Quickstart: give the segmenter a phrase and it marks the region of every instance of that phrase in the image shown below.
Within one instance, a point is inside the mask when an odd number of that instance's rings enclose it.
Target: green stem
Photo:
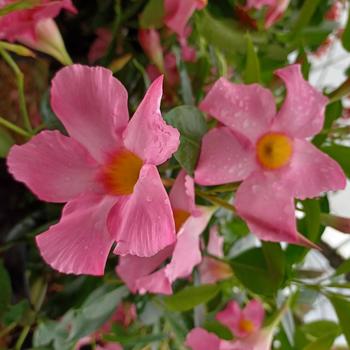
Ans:
[[[19,94],[19,105],[20,109],[26,129],[31,133],[33,132],[32,128],[27,110],[26,105],[24,90],[24,76],[18,66],[12,58],[6,51],[1,48],[0,49],[0,54],[13,71],[15,75],[17,83],[17,86]]]
[[[196,190],[196,194],[204,199],[205,199],[211,202],[212,203],[227,209],[232,212],[236,214],[236,210],[234,206],[219,198],[206,194],[206,193],[199,190]]]
[[[1,117],[0,118],[0,125],[1,125],[17,133],[18,134],[27,138],[31,138],[32,134],[23,129],[10,122],[5,119]]]
[[[28,325],[23,328],[21,333],[15,345],[15,350],[21,350],[23,344],[30,330],[30,326]]]
[[[4,336],[10,332],[11,332],[11,330],[15,328],[17,324],[14,322],[12,323],[1,331],[0,332],[0,339],[4,337]]]
[[[350,94],[350,78],[349,78],[335,90],[329,94],[328,95],[329,99],[329,103],[331,103],[337,101]]]

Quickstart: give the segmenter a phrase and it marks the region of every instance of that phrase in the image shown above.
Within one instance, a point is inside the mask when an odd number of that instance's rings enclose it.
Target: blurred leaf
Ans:
[[[328,296],[328,297],[332,304],[334,308],[338,318],[340,326],[349,346],[350,346],[350,326],[349,328],[350,322],[350,302],[340,297],[333,295],[332,296]]]
[[[173,295],[165,297],[163,300],[166,307],[167,308],[172,311],[185,311],[193,309],[196,306],[207,302],[216,296],[220,290],[220,286],[212,284],[210,285],[192,286],[188,287]]]
[[[116,73],[125,67],[133,57],[132,54],[128,53],[124,55],[113,60],[108,67],[113,73]]]
[[[334,121],[341,117],[342,113],[342,105],[341,101],[337,101],[327,105],[325,115],[325,121],[324,123],[323,130],[326,130],[331,128]],[[320,133],[313,139],[312,143],[318,147],[322,145],[323,143],[327,138],[327,134],[325,133]]]
[[[32,8],[41,3],[41,0],[19,0],[8,4],[0,9],[0,16],[4,16],[12,12],[20,10],[28,9]]]
[[[142,28],[159,28],[163,26],[164,8],[164,0],[149,0],[149,1],[145,7],[144,11],[141,14],[139,20],[141,29]]]
[[[303,3],[302,7],[295,23],[291,31],[290,35],[293,37],[297,36],[300,31],[305,27],[307,26],[316,10],[320,2],[320,0],[305,0]]]
[[[283,282],[285,270],[284,269],[285,264],[284,259],[284,254],[279,245],[271,243],[267,243],[264,248],[255,248],[248,250],[231,260],[231,265],[235,275],[243,285],[255,293],[269,296],[274,295]]]
[[[256,83],[260,82],[261,78],[260,71],[260,64],[258,56],[256,50],[249,34],[246,35],[247,42],[246,63],[244,75],[244,80],[246,84]]]
[[[232,333],[229,328],[225,326],[221,323],[216,320],[212,320],[205,323],[203,326],[208,332],[214,333],[220,338],[226,340],[231,340],[233,337]]]
[[[321,147],[321,150],[326,153],[334,159],[340,164],[344,171],[347,177],[350,178],[350,147],[348,147],[341,145],[335,144],[333,144],[329,146],[325,146]]]
[[[206,123],[202,114],[197,108],[190,106],[180,106],[173,109],[164,115],[164,119],[171,125],[178,129],[180,133],[180,146],[174,156],[183,168],[186,170],[188,174],[193,175],[193,172],[196,165],[200,150],[202,136],[207,132]]]
[[[207,42],[223,52],[229,58],[234,59],[238,52],[240,55],[245,53],[244,39],[243,38],[242,32],[239,32],[234,29],[234,23],[231,21],[225,21],[216,19],[210,15],[208,11],[204,10],[199,13],[197,17],[198,21],[198,28],[201,35],[205,38]]]
[[[0,311],[0,315],[2,315],[10,304],[11,300],[12,291],[10,278],[8,273],[3,264],[1,260],[0,263]]]
[[[0,48],[10,51],[17,54],[17,55],[27,57],[35,57],[35,53],[26,47],[18,44],[14,44],[6,42],[0,41]]]
[[[27,299],[25,299],[14,305],[10,305],[7,310],[2,316],[2,320],[5,325],[9,325],[12,323],[18,323],[22,318],[24,314],[28,311],[30,307],[29,303]]]
[[[345,29],[342,35],[342,42],[343,46],[346,50],[350,52],[350,7],[349,5],[348,12],[348,16],[347,23],[345,27]]]
[[[336,276],[349,273],[350,271],[350,258],[339,265],[337,269],[336,268],[335,273],[334,275]]]
[[[3,158],[7,157],[7,155],[11,146],[15,144],[15,142],[11,135],[6,130],[1,127],[0,128],[0,157]]]

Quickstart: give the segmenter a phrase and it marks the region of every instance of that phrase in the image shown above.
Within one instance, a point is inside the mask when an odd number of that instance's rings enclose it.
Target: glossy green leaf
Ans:
[[[333,144],[329,146],[325,146],[321,147],[321,150],[326,153],[334,159],[340,164],[344,171],[347,177],[350,178],[350,147],[345,146],[336,144]]]
[[[145,7],[144,11],[141,14],[139,19],[141,28],[159,28],[163,26],[164,8],[164,0],[149,0],[149,1]]]
[[[186,311],[192,309],[198,305],[203,304],[207,302],[216,296],[220,290],[220,286],[212,284],[210,285],[192,286],[188,287],[173,295],[165,297],[163,300],[166,308],[172,311]]]
[[[338,318],[340,326],[349,346],[350,346],[350,326],[349,328],[350,322],[350,302],[341,297],[333,295],[328,297],[332,304],[334,308]]]
[[[243,285],[255,293],[265,295],[274,295],[283,282],[285,274],[285,267],[284,254],[279,245],[280,244],[264,243],[264,248],[254,248],[246,251],[231,261],[231,265],[235,275]]]
[[[249,34],[247,34],[246,37],[247,42],[246,63],[244,75],[244,80],[246,84],[257,83],[261,81],[260,64],[259,59],[255,48],[251,38]]]
[[[0,315],[2,315],[5,311],[9,305],[11,301],[11,296],[12,292],[11,283],[9,275],[2,262],[0,260],[0,311]]]
[[[206,123],[202,114],[197,108],[190,106],[181,106],[173,109],[164,115],[164,119],[171,125],[178,129],[180,133],[180,145],[174,156],[183,168],[191,175],[192,175],[198,159],[199,155],[202,137],[207,131]]]
[[[6,157],[8,153],[11,146],[15,144],[15,142],[14,140],[8,131],[1,127],[0,128],[0,157],[2,158]]]
[[[350,52],[350,7],[349,5],[348,14],[348,18],[347,23],[345,27],[345,29],[342,35],[342,42],[343,46],[346,50]]]

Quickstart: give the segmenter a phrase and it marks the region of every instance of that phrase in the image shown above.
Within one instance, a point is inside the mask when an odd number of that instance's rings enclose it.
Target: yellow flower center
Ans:
[[[103,182],[108,193],[115,195],[128,195],[132,193],[135,185],[139,177],[140,171],[143,165],[143,161],[137,156],[133,153],[125,149],[120,149],[117,153],[113,155],[109,161],[105,166],[103,170],[102,176]]]
[[[257,158],[260,164],[264,167],[268,169],[273,170],[280,168],[286,165],[290,161],[293,151],[293,146],[292,141],[289,137],[282,133],[275,132],[271,132],[264,135],[259,139],[256,146]]]
[[[241,319],[239,322],[239,326],[240,330],[248,333],[252,333],[254,331],[255,327],[252,321],[245,319]]]
[[[190,217],[190,213],[184,210],[180,209],[174,209],[173,212],[174,217],[175,225],[176,232],[178,232],[187,219]]]

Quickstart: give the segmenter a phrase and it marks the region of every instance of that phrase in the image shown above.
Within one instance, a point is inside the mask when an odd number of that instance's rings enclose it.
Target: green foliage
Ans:
[[[7,271],[4,266],[1,260],[0,262],[0,292],[1,290],[0,297],[0,316],[3,314],[9,305],[11,300],[12,291],[10,278]]]
[[[188,106],[180,106],[173,109],[164,115],[164,119],[171,125],[178,129],[180,133],[180,144],[179,148],[175,154],[175,157],[182,167],[192,176],[199,156],[202,136],[207,132],[207,127],[202,114],[196,107]]]
[[[13,138],[8,131],[1,127],[0,128],[0,157],[4,158],[5,157],[6,157],[11,147],[15,142]]]
[[[350,178],[350,164],[349,160],[350,154],[350,147],[338,144],[331,144],[333,145],[325,146],[321,147],[321,150],[326,153],[334,159],[340,164],[344,171],[347,177]]]
[[[164,0],[149,0],[145,8],[141,14],[139,20],[141,29],[142,28],[159,28],[163,25],[164,9]]]
[[[246,35],[247,43],[246,64],[244,75],[244,79],[246,84],[256,83],[260,82],[261,78],[260,68],[260,64],[258,56],[255,48],[251,38],[249,34]]]
[[[342,35],[342,42],[343,46],[346,50],[350,52],[350,8],[349,6],[348,14],[348,18],[346,26],[344,31]]]
[[[350,322],[350,302],[344,298],[340,296],[333,295],[328,297],[332,304],[338,317],[339,323],[343,333],[344,334],[348,344],[350,347],[350,330],[349,326]]]

